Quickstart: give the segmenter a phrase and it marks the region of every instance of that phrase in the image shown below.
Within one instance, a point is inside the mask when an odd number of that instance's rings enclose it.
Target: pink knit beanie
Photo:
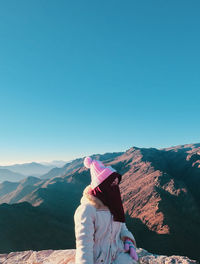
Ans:
[[[90,157],[86,157],[84,160],[84,165],[86,168],[90,168],[91,180],[91,185],[92,189],[93,189],[99,185],[101,183],[110,175],[114,172],[116,172],[117,171],[110,166],[106,167],[105,167],[103,163],[101,161],[97,160],[92,160],[92,158]]]

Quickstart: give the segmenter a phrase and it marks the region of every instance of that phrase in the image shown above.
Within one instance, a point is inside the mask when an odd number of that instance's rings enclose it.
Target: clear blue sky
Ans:
[[[55,159],[67,160],[97,153],[124,151],[133,146],[142,147],[165,147],[182,144],[200,142],[200,10],[200,0],[139,0],[75,0],[71,1],[65,0],[0,0],[0,164],[35,161],[47,161]]]

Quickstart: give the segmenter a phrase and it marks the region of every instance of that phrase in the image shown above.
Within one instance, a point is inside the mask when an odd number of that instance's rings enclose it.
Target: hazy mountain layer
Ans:
[[[6,166],[0,166],[0,169],[7,169],[10,171],[21,174],[27,176],[39,176],[46,173],[52,169],[52,168],[57,167],[53,164],[47,164],[47,165],[34,162],[30,163],[18,164]],[[10,179],[5,179],[8,180]],[[18,180],[20,180],[19,178]]]
[[[19,173],[11,171],[11,170],[4,168],[0,167],[0,183],[6,181],[11,181],[13,182],[18,181],[25,178],[26,176],[23,175]]]

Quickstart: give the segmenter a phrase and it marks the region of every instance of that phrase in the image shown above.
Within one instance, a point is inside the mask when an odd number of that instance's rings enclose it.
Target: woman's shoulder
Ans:
[[[109,210],[98,198],[91,195],[89,191],[91,190],[91,186],[89,185],[83,190],[83,194],[80,201],[80,205],[77,208],[75,212],[75,218],[76,216],[81,217],[79,216],[84,217],[84,215],[89,215],[93,216],[95,215],[96,217],[96,212],[99,210]]]
[[[103,204],[103,202],[99,199],[91,194],[91,186],[89,185],[84,189],[82,198],[81,199],[81,204],[89,204],[93,207],[97,209],[95,210],[103,210],[101,209],[105,210],[109,210],[109,208]]]
[[[87,193],[90,187],[91,186],[88,186],[84,189],[83,194],[81,198],[80,203],[80,204],[77,208],[75,212],[75,215],[80,214],[84,214],[85,212],[88,213],[94,213],[95,209],[96,210],[95,206],[91,203],[87,196]]]
[[[86,218],[84,217],[88,217],[95,218],[96,214],[96,208],[90,204],[80,204],[75,211],[74,215],[74,219],[76,220]]]

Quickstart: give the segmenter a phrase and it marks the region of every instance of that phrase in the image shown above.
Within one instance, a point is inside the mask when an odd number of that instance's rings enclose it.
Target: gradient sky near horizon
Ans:
[[[100,0],[57,0],[9,0],[0,0],[0,165],[33,161],[68,160],[98,153],[124,151],[133,146],[162,148],[183,144],[200,142],[200,15],[200,0],[150,0]]]

